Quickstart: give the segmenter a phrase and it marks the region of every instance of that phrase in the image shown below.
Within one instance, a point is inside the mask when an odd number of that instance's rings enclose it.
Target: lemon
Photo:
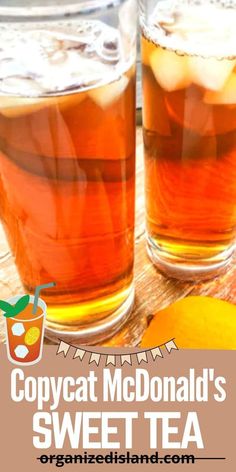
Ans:
[[[37,327],[32,327],[26,332],[25,339],[25,344],[29,346],[34,345],[38,340],[40,336],[40,329]]]
[[[236,350],[236,306],[228,302],[209,297],[197,296],[190,296],[186,298],[178,301],[157,313],[150,324],[144,335],[141,346],[146,348],[161,345],[174,337],[178,348],[195,349],[215,349]]]

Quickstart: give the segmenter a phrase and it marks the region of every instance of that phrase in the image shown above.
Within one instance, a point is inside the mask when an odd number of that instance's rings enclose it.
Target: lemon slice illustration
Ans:
[[[32,327],[26,332],[25,339],[25,344],[28,346],[34,345],[38,340],[40,336],[40,329],[37,327]]]

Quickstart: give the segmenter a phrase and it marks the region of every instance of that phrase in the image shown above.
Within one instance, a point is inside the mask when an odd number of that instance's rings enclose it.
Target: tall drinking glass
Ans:
[[[180,0],[140,0],[140,8],[142,36],[143,92],[144,97],[143,114],[146,179],[146,205],[148,240],[148,252],[152,260],[164,273],[182,279],[192,279],[213,277],[221,272],[230,262],[235,247],[236,227],[236,26],[236,1]]]
[[[0,11],[0,215],[23,285],[28,292],[33,293],[36,286],[53,281],[56,289],[40,293],[47,304],[47,335],[52,338],[63,335],[85,343],[95,343],[117,330],[131,310],[134,296],[133,279],[135,154],[135,65],[136,43],[136,0],[79,0],[75,1],[33,0],[33,1],[1,2]]]

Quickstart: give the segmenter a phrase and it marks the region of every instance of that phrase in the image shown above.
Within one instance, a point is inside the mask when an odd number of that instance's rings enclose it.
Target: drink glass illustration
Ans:
[[[146,192],[146,212],[148,240],[148,252],[152,261],[165,273],[180,279],[190,279],[207,278],[217,275],[229,264],[235,247],[236,227],[236,142],[235,138],[236,126],[236,1],[226,4],[220,0],[214,2],[206,1],[154,1],[140,1],[141,13],[143,77],[143,92],[144,98],[143,117],[145,154]]]
[[[3,16],[0,27],[1,41],[0,66],[4,76],[0,84],[0,215],[23,284],[27,292],[33,293],[33,287],[54,279],[56,286],[50,293],[41,292],[47,304],[47,337],[57,338],[62,335],[77,339],[82,343],[97,342],[113,333],[124,321],[132,308],[134,296],[133,281],[134,235],[135,143],[135,101],[136,1],[130,0],[113,2],[96,0],[63,2],[50,1],[50,5],[42,0],[28,9],[28,2],[17,2],[17,8],[5,6],[0,12]]]
[[[38,299],[37,308],[37,313],[32,314],[35,296],[30,296],[29,303],[24,310],[14,317],[5,317],[6,331],[6,337],[7,351],[9,360],[15,364],[24,365],[32,365],[37,363],[41,360],[43,347],[44,331],[44,323],[47,308],[45,303],[42,299]],[[14,305],[22,296],[16,296],[6,301]]]

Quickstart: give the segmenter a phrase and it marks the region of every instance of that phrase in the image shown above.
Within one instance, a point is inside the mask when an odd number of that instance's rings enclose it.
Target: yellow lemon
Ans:
[[[26,332],[25,339],[25,344],[29,346],[34,345],[38,340],[40,336],[40,329],[37,327],[32,327]]]
[[[186,298],[178,301],[157,313],[154,317],[144,335],[141,346],[146,348],[160,345],[173,338],[174,338],[179,348],[194,349],[215,349],[236,350],[236,306],[228,302],[209,297],[194,296],[190,296]]]

